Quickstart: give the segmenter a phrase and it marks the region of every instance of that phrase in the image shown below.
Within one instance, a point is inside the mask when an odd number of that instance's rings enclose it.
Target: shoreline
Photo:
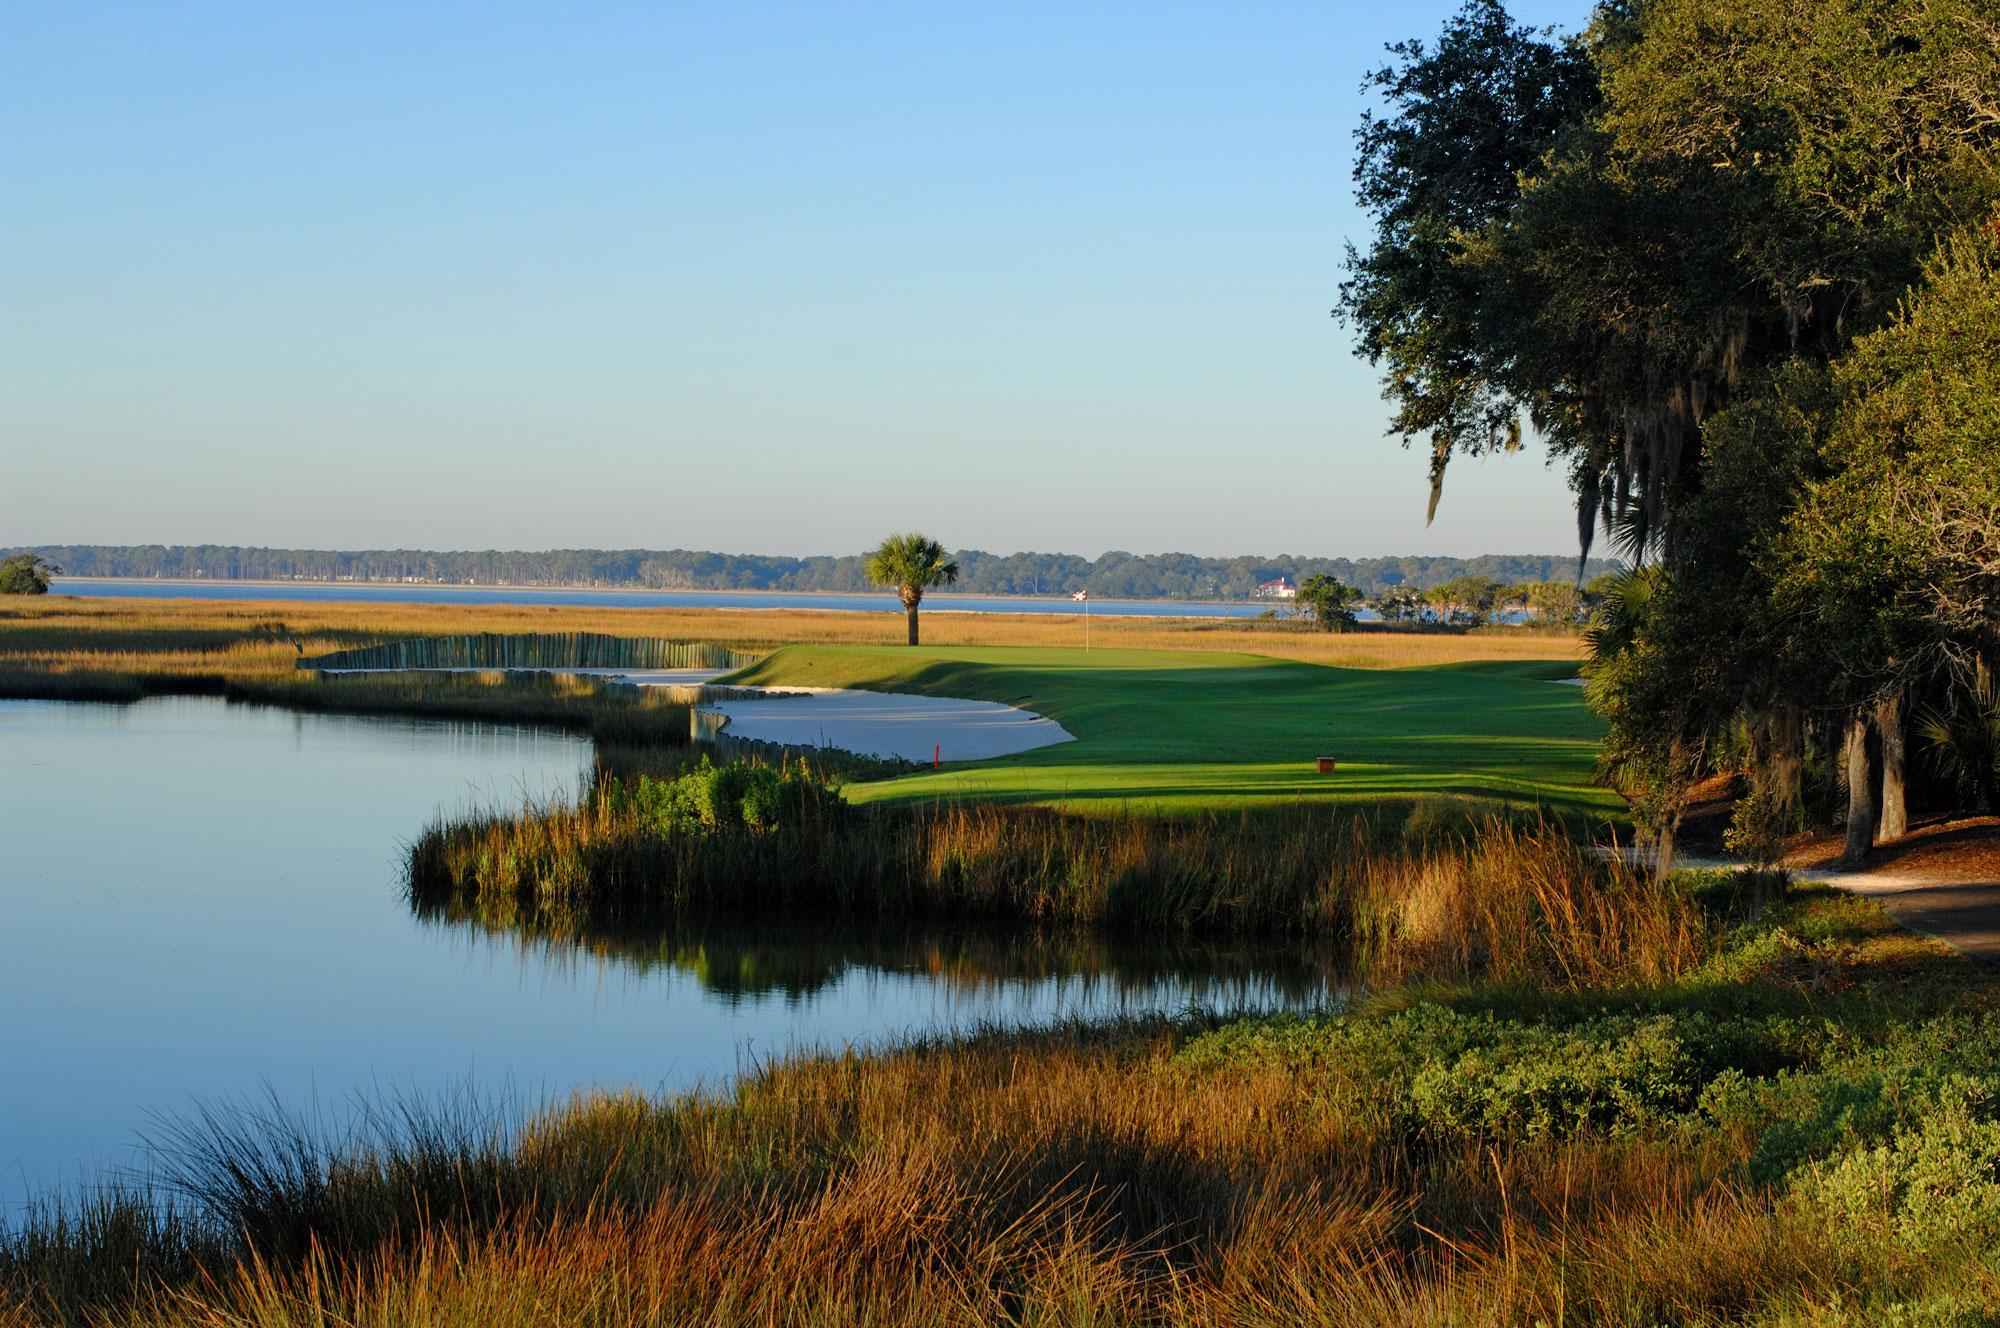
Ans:
[[[412,589],[476,592],[515,591],[550,593],[668,595],[710,595],[756,597],[790,596],[836,598],[878,594],[894,604],[894,590],[793,590],[626,586],[575,583],[541,584],[368,580],[272,580],[241,578],[110,577],[63,575],[53,580],[50,593],[62,594],[61,584],[75,581],[95,585],[232,586],[280,589],[303,587],[372,589]],[[1184,605],[1222,608],[1257,605],[1262,601],[1248,600],[1134,598],[1105,596],[1092,598],[1091,603]],[[945,590],[941,594],[954,598],[1001,602],[1052,603],[1070,598],[1067,594],[1027,595]],[[1270,601],[1271,608],[1287,605],[1293,601]],[[926,610],[947,613],[950,609]]]

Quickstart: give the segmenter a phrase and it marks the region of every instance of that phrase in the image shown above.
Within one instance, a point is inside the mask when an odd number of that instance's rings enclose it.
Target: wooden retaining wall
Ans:
[[[654,638],[632,638],[580,633],[479,634],[413,639],[351,649],[300,660],[297,666],[308,669],[565,669],[741,669],[756,661],[758,656],[706,643]]]

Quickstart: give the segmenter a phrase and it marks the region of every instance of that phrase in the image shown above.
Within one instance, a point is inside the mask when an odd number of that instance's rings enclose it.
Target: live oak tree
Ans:
[[[1312,624],[1319,630],[1333,632],[1345,631],[1356,624],[1355,609],[1364,597],[1361,591],[1324,574],[1307,577],[1298,584],[1297,605],[1309,613]]]
[[[1391,113],[1365,117],[1357,135],[1356,193],[1375,221],[1375,240],[1365,252],[1350,247],[1338,312],[1358,330],[1361,354],[1385,368],[1386,394],[1396,408],[1393,429],[1407,440],[1422,438],[1431,446],[1430,513],[1435,516],[1447,464],[1454,453],[1514,449],[1520,444],[1520,400],[1495,364],[1496,332],[1490,325],[1489,276],[1473,260],[1472,247],[1519,204],[1522,181],[1596,99],[1595,73],[1582,49],[1513,23],[1497,0],[1472,0],[1452,19],[1433,47],[1415,39],[1389,48],[1397,59],[1368,80]]]
[[[47,563],[35,554],[19,554],[0,560],[0,594],[45,594],[50,590],[50,577],[60,574],[60,569]]]
[[[1738,817],[1778,829],[1797,810],[1800,773],[1811,757],[1844,749],[1859,791],[1872,790],[1907,731],[1908,687],[1938,685],[1926,660],[1977,655],[1967,623],[1995,617],[1991,582],[1968,574],[1980,555],[1958,553],[1957,603],[1939,604],[1935,573],[1876,547],[1852,547],[1826,565],[1871,570],[1833,597],[1798,590],[1800,570],[1841,543],[1806,536],[1854,523],[1864,506],[1914,546],[1965,550],[1984,538],[1959,517],[1993,474],[1995,450],[1971,446],[1964,418],[1939,424],[1961,461],[1905,485],[1907,454],[1871,458],[1835,440],[1856,436],[1855,339],[1889,327],[1947,238],[1985,223],[2000,195],[2000,16],[1988,0],[1634,0],[1602,7],[1587,33],[1568,41],[1512,24],[1494,0],[1471,0],[1433,46],[1405,43],[1375,81],[1388,115],[1362,124],[1356,181],[1377,228],[1368,250],[1352,254],[1341,309],[1384,374],[1399,434],[1429,445],[1432,511],[1452,455],[1513,447],[1525,421],[1571,471],[1584,547],[1607,525],[1630,560],[1661,569],[1591,665],[1591,696],[1612,722],[1607,767],[1635,801],[1665,860],[1687,791],[1733,734],[1747,734],[1753,787]],[[1900,596],[1929,601],[1950,644],[1853,607],[1883,593],[1885,576]],[[1934,341],[1912,382],[1978,352]],[[1849,823],[1878,820],[1859,793]]]
[[[958,579],[961,569],[939,542],[917,533],[889,535],[866,559],[866,572],[871,582],[896,589],[907,615],[907,645],[919,645],[919,606],[926,590],[938,585],[950,585]]]
[[[1859,341],[1835,369],[1836,398],[1819,452],[1820,476],[1809,482],[1770,557],[1780,612],[1815,624],[1802,646],[1837,687],[1829,701],[1848,706],[1849,728],[1844,745],[1850,794],[1848,858],[1859,858],[1875,837],[1892,838],[1905,829],[1906,737],[1914,697],[1929,696],[1932,710],[1976,708],[1992,662],[2000,659],[2000,359],[2000,209],[1991,219],[1953,236],[1941,247],[1893,323]]]

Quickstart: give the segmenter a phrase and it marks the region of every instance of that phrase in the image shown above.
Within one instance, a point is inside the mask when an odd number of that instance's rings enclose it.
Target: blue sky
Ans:
[[[1084,3],[86,4],[13,2],[0,62],[0,542],[204,542],[354,547],[680,546],[780,553],[847,552],[914,525],[960,548],[1348,554],[1567,551],[1575,540],[1563,477],[1534,455],[1456,466],[1435,526],[1423,525],[1424,457],[1388,438],[1376,379],[1332,318],[1343,244],[1365,234],[1351,198],[1351,132],[1364,104],[1358,85],[1390,40],[1436,33],[1454,3]],[[1582,4],[1515,4],[1530,22],[1580,25]]]

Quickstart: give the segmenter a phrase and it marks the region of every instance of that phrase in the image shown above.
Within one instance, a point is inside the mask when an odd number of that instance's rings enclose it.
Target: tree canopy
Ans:
[[[2000,192],[2000,11],[1991,0],[1629,0],[1601,5],[1588,31],[1568,39],[1514,25],[1496,0],[1470,0],[1434,45],[1402,43],[1375,81],[1386,111],[1359,128],[1358,194],[1377,222],[1372,246],[1352,255],[1341,305],[1397,408],[1394,431],[1431,449],[1432,511],[1451,456],[1513,445],[1525,423],[1539,431],[1573,479],[1584,551],[1603,527],[1648,571],[1619,585],[1598,633],[1591,694],[1613,723],[1606,768],[1633,795],[1665,851],[1692,781],[1734,763],[1754,786],[1738,817],[1769,834],[1803,815],[1811,780],[1848,786],[1851,848],[1865,790],[1881,783],[1882,827],[1899,826],[1908,704],[1963,693],[1995,659],[1995,245]]]
[[[1344,631],[1357,623],[1355,611],[1364,597],[1361,591],[1326,575],[1316,575],[1307,578],[1298,585],[1296,603],[1318,630],[1335,632]]]
[[[40,557],[31,553],[21,553],[0,560],[0,594],[46,594],[50,588],[51,577],[60,573],[61,569],[47,563]]]

